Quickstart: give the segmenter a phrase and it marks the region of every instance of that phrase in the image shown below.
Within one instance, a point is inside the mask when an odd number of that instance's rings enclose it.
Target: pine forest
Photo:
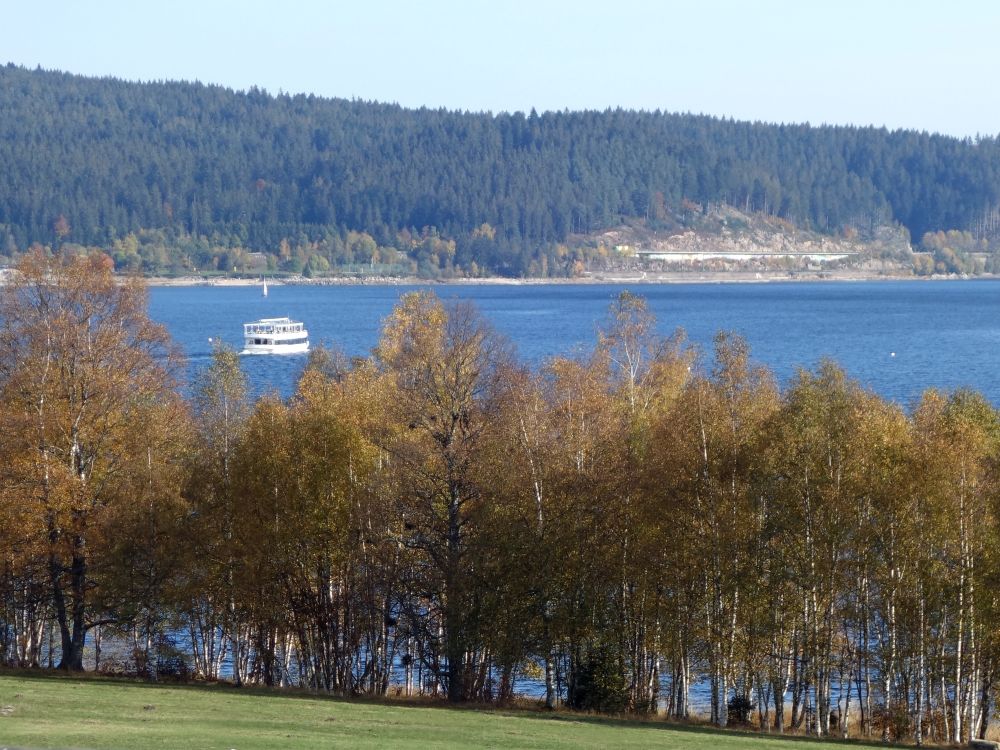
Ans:
[[[9,66],[0,67],[0,256],[16,257],[35,245],[57,248],[67,244],[106,251],[120,271],[164,275],[262,270],[316,276],[332,273],[413,274],[431,278],[455,276],[569,276],[602,231],[634,220],[653,230],[681,230],[692,225],[692,214],[722,205],[827,235],[868,236],[886,226],[906,232],[914,244],[951,232],[960,241],[927,252],[996,251],[1000,232],[1000,146],[993,135],[972,139],[885,128],[762,124],[697,115],[628,110],[492,113],[403,108],[394,104],[248,91],[184,82],[130,82]],[[944,271],[967,272],[973,264],[935,257]]]

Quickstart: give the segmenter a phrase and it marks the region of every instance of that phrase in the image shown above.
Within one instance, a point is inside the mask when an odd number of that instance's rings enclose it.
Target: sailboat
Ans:
[[[268,289],[266,281],[266,278],[262,276],[262,296],[266,298],[268,295]]]

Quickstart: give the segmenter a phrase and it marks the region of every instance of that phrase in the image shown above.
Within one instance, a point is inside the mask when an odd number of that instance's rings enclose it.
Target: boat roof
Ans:
[[[263,318],[246,324],[264,324],[273,323],[271,324],[280,323],[289,323],[298,322],[291,319],[287,317],[282,317],[278,318]]]

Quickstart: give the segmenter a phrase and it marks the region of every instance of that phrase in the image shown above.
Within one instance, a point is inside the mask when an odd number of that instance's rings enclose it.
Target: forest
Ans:
[[[1000,413],[977,392],[927,392],[907,409],[866,390],[830,361],[780,387],[738,336],[720,332],[712,352],[698,352],[682,335],[659,336],[643,298],[623,291],[611,305],[590,353],[528,369],[474,307],[419,291],[400,298],[370,356],[351,360],[326,349],[311,353],[293,397],[251,400],[237,353],[221,346],[194,381],[181,388],[182,363],[165,330],[148,319],[143,281],[117,279],[106,254],[26,254],[0,302],[0,658],[12,667],[124,672],[155,680],[182,678],[304,688],[344,695],[423,695],[455,702],[508,702],[529,682],[547,707],[689,718],[694,690],[710,691],[710,721],[774,731],[949,744],[983,735],[994,708],[1000,658],[997,585],[1000,574]]]
[[[1000,226],[1000,148],[994,135],[971,139],[883,128],[751,123],[698,115],[624,110],[492,113],[403,108],[392,104],[229,89],[192,82],[131,82],[8,66],[0,67],[0,164],[0,254],[13,257],[36,244],[57,249],[65,244],[104,249],[121,270],[163,275],[210,271],[417,273],[429,277],[455,275],[570,276],[585,238],[634,218],[653,229],[684,228],[691,207],[731,206],[825,233],[865,234],[881,226],[903,226],[916,243],[929,232],[969,232],[975,242],[996,240]]]

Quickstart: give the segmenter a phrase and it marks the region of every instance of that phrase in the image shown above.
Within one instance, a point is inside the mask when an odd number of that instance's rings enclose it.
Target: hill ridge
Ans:
[[[0,68],[0,159],[6,178],[0,186],[0,253],[12,255],[35,243],[56,247],[66,242],[108,248],[124,271],[137,265],[149,273],[236,268],[246,259],[228,250],[263,251],[276,271],[394,268],[429,275],[567,275],[573,271],[565,247],[572,237],[591,236],[628,221],[641,220],[657,232],[687,204],[723,204],[822,234],[857,233],[865,237],[887,226],[901,225],[917,240],[926,232],[958,229],[989,239],[1000,231],[1000,148],[995,138],[965,139],[923,132],[860,126],[756,123],[715,116],[618,109],[519,113],[473,113],[295,94],[271,94],[255,87],[243,91],[204,82],[134,82],[6,65]],[[163,252],[130,253],[117,242],[153,231]]]

